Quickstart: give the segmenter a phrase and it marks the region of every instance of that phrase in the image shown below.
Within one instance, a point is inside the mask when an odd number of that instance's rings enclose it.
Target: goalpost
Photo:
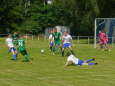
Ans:
[[[94,48],[98,47],[97,46],[98,40],[98,35],[99,31],[104,30],[108,36],[109,38],[109,43],[113,43],[114,39],[112,38],[115,37],[115,18],[95,18],[94,27],[95,27],[94,30]]]

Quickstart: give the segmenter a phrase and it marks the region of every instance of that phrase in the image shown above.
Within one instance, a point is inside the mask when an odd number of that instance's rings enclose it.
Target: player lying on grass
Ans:
[[[97,36],[99,36],[99,40],[100,48],[110,51],[110,50],[107,44],[108,42],[108,37],[106,33],[103,32],[105,31],[99,31],[99,35]]]
[[[96,60],[93,58],[85,61],[81,60],[80,59],[76,57],[72,54],[69,53],[68,55],[69,55],[66,62],[65,66],[74,65],[81,65],[79,66],[84,65],[96,65],[98,63],[92,63],[90,62]]]
[[[6,43],[9,49],[9,52],[12,52],[12,60],[16,60],[17,58],[17,52],[15,47],[13,43],[12,35],[10,33],[6,39]]]
[[[63,42],[62,47],[62,56],[64,56],[64,50],[68,48],[73,55],[74,53],[72,47],[72,39],[71,35],[67,32],[64,32],[64,35],[62,37],[62,44]]]
[[[30,60],[30,59],[25,46],[25,39],[24,41],[23,36],[20,36],[19,40],[18,41],[18,52],[20,53],[24,56],[24,60],[22,61],[26,62],[29,62]]]

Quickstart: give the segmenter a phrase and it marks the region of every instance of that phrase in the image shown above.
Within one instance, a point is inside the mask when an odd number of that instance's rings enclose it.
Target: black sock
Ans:
[[[53,51],[51,46],[50,49],[52,51]]]
[[[62,56],[64,56],[64,50],[62,50]]]
[[[73,50],[70,50],[72,54],[76,55],[75,54]]]

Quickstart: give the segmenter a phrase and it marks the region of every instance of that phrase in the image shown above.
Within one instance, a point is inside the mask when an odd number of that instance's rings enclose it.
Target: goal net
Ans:
[[[96,18],[95,20],[95,24],[94,37],[94,48],[98,47],[97,46],[98,41],[98,37],[99,31],[103,31],[106,32],[107,36],[108,34],[109,42],[108,43],[112,44],[112,46],[115,41],[115,18]]]

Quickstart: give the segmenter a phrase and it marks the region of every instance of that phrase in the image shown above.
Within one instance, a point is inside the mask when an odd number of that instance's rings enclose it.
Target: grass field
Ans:
[[[11,54],[9,54],[7,49],[5,45],[4,39],[0,39],[0,82],[0,86],[115,86],[115,48],[113,48],[111,52],[104,51],[100,51],[102,50],[92,48],[92,45],[80,44],[75,44],[76,42],[76,40],[74,44],[74,49],[77,54],[81,59],[96,58],[96,61],[100,64],[93,66],[72,66],[66,67],[64,66],[66,59],[66,57],[61,57],[61,55],[54,55],[56,56],[51,55],[49,50],[48,47],[48,42],[43,40],[40,41],[36,40],[32,40],[34,41],[28,40],[27,43],[27,49],[33,59],[33,60],[32,64],[22,62],[23,58],[20,54],[17,61],[12,61],[10,60]],[[44,54],[39,53],[42,48],[46,51],[45,52]]]

